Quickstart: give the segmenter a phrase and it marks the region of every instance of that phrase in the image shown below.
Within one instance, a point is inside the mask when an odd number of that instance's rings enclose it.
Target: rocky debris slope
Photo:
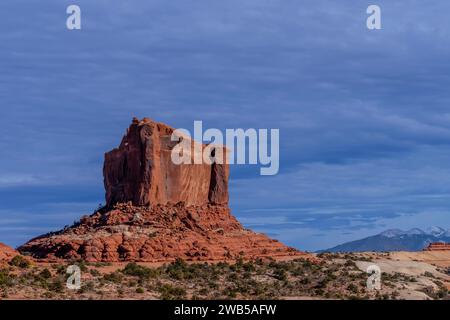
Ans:
[[[230,214],[230,210],[225,206],[217,206],[208,205],[187,207],[181,203],[176,205],[158,205],[150,207],[137,207],[130,204],[117,204],[113,209],[105,213],[97,212],[91,216],[83,217],[80,222],[69,228],[60,232],[36,238],[18,249],[22,252],[29,252],[36,258],[51,260],[59,258],[68,259],[82,259],[88,261],[107,261],[111,262],[124,261],[143,261],[147,262],[170,261],[180,258],[190,261],[208,261],[234,259],[241,257],[247,258],[293,256],[303,256],[297,250],[287,247],[281,243],[262,234],[258,234],[246,229]]]
[[[107,206],[91,215],[83,217],[79,222],[68,228],[33,239],[19,248],[19,252],[31,254],[35,258],[50,260],[57,259],[83,259],[89,261],[144,261],[149,262],[170,261],[178,259],[209,261],[241,258],[306,256],[306,255],[262,234],[258,234],[244,228],[231,213],[228,204],[228,166],[223,164],[185,164],[175,165],[171,160],[170,154],[176,143],[171,141],[171,135],[174,129],[146,118],[141,121],[134,119],[119,147],[105,154],[104,172]],[[200,145],[202,151],[208,146]]]
[[[0,261],[8,261],[10,260],[17,255],[19,255],[19,253],[17,251],[10,247],[2,243],[0,243]]]

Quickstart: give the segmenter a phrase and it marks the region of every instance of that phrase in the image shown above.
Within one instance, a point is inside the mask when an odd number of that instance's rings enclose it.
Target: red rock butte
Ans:
[[[31,240],[17,249],[22,253],[30,254],[34,258],[49,261],[64,259],[82,259],[88,261],[120,262],[125,261],[158,262],[172,261],[178,258],[190,261],[224,261],[241,257],[245,259],[266,258],[310,257],[310,255],[300,252],[266,236],[244,228],[231,213],[228,204],[228,180],[229,170],[227,164],[174,164],[171,160],[171,153],[178,142],[170,140],[174,129],[164,124],[155,122],[147,118],[140,121],[135,118],[125,134],[119,147],[106,153],[103,172],[106,192],[106,206],[89,216],[84,216],[75,224],[62,230],[44,235]],[[201,152],[209,146],[201,144]],[[191,146],[199,142],[190,141]]]
[[[171,158],[172,150],[179,141],[172,141],[172,134],[174,129],[164,124],[155,122],[145,117],[141,122],[135,118],[130,126],[119,147],[105,154],[104,171],[104,180],[107,206],[131,201],[132,205],[141,206],[183,202],[187,205],[228,204],[228,166],[224,164],[187,164],[177,165],[172,162]],[[195,142],[191,140],[192,149],[191,153],[193,158]],[[200,145],[200,152],[204,149],[206,145]]]

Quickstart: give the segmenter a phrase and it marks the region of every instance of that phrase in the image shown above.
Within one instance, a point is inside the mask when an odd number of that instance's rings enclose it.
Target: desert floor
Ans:
[[[314,259],[297,259],[244,261],[240,259],[223,263],[187,263],[181,260],[169,264],[153,263],[88,263],[79,261],[52,263],[41,263],[21,257],[0,265],[0,299],[450,299],[450,252],[435,252],[411,252],[328,254],[315,255]],[[76,264],[81,270],[81,285],[79,289],[69,289],[66,284],[70,275],[66,273],[68,266]],[[375,264],[380,270],[381,287],[379,290],[368,287],[368,277],[367,268]]]

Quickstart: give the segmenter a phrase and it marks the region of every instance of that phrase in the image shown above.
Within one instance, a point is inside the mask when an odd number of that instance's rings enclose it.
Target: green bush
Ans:
[[[13,276],[9,274],[10,273],[6,270],[0,270],[0,287],[7,287],[12,286],[13,282]]]
[[[83,285],[79,291],[80,293],[93,292],[95,288],[95,285],[93,281],[89,281]]]
[[[94,269],[90,269],[89,271],[92,276],[97,277],[101,275],[101,274],[98,270]]]
[[[348,290],[353,293],[358,293],[358,288],[355,284],[351,283],[347,286],[347,290]]]
[[[285,270],[283,269],[275,269],[273,273],[274,277],[277,279],[281,281],[286,281],[287,279],[287,275]]]
[[[146,291],[141,287],[140,287],[136,289],[136,293],[142,294]]]
[[[51,291],[59,293],[63,292],[64,288],[64,283],[61,278],[56,278],[55,280],[48,285],[48,290]]]
[[[46,268],[40,272],[39,275],[41,277],[45,279],[47,279],[51,278],[52,275],[50,271]]]
[[[154,269],[149,268],[139,265],[135,263],[128,263],[122,271],[122,273],[127,275],[139,277],[141,279],[147,279],[154,278],[157,276],[158,272]]]
[[[24,269],[29,267],[30,265],[30,261],[23,257],[24,256],[17,255],[10,261],[10,265],[19,267],[20,268]]]
[[[180,300],[185,298],[186,296],[186,291],[184,288],[173,286],[169,284],[163,284],[159,289],[160,294],[161,292],[160,299],[165,300]]]
[[[191,279],[198,278],[204,278],[210,270],[209,266],[204,264],[192,264],[190,265],[181,259],[177,259],[177,260],[166,267],[165,271],[172,279],[181,280]]]
[[[104,280],[115,283],[120,283],[123,279],[123,275],[117,272],[111,272],[113,273],[105,274],[103,277]]]

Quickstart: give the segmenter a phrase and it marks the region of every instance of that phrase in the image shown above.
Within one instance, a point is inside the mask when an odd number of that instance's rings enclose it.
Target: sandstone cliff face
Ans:
[[[172,150],[178,142],[170,140],[174,129],[164,124],[155,122],[149,119],[145,118],[141,121],[134,119],[119,147],[105,154],[104,171],[104,180],[107,206],[110,207],[117,203],[122,203],[130,201],[136,206],[162,204],[183,202],[187,205],[224,204],[228,203],[228,166],[224,164],[194,164],[192,151],[192,164],[174,164],[171,159]],[[207,147],[202,144],[201,149]]]
[[[19,252],[31,254],[35,258],[47,260],[68,259],[83,259],[89,261],[117,262],[122,261],[138,261],[153,262],[172,261],[178,258],[194,261],[219,261],[235,259],[239,257],[247,259],[267,257],[308,256],[262,234],[255,233],[243,227],[231,213],[228,207],[228,166],[220,164],[186,164],[176,165],[171,160],[171,153],[176,143],[170,140],[173,129],[163,124],[146,119],[141,121],[134,119],[119,147],[105,154],[104,172],[107,206],[91,215],[82,217],[79,222],[70,227],[55,233],[50,233],[31,240],[19,248]],[[201,144],[201,150],[207,147]]]

